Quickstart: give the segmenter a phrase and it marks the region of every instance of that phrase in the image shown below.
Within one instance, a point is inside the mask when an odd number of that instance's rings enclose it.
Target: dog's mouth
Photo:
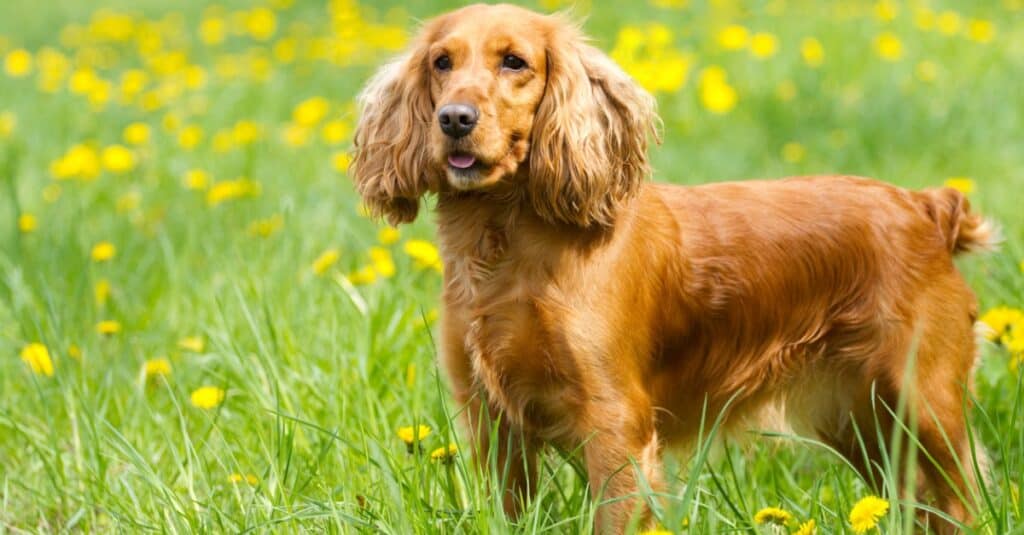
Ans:
[[[478,164],[477,158],[471,154],[463,152],[452,152],[448,157],[448,163],[451,168],[455,170],[464,172],[473,170]]]
[[[456,189],[464,191],[477,190],[491,187],[513,173],[525,156],[527,144],[519,139],[514,141],[507,153],[498,158],[494,158],[463,146],[448,147],[446,157],[447,182]]]

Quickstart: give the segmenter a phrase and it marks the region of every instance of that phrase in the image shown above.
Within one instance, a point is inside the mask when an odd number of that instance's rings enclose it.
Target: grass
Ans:
[[[441,276],[404,252],[407,240],[432,240],[431,215],[401,229],[399,242],[381,245],[378,224],[361,216],[349,180],[332,164],[349,142],[328,143],[319,131],[330,120],[352,129],[351,99],[371,70],[402,44],[395,32],[456,5],[450,2],[385,3],[333,24],[320,2],[274,2],[274,34],[264,41],[243,31],[209,47],[196,36],[201,18],[221,17],[195,0],[167,4],[113,0],[104,4],[136,14],[129,41],[76,40],[68,25],[86,25],[99,3],[10,1],[0,4],[0,56],[23,47],[36,56],[26,77],[0,76],[0,203],[0,532],[491,532],[588,532],[595,514],[578,458],[570,453],[546,455],[538,494],[517,523],[508,523],[483,479],[461,454],[450,463],[430,462],[427,452],[454,442],[466,449],[445,384],[437,372],[432,329]],[[1000,252],[966,259],[961,264],[983,307],[1024,305],[1024,197],[1024,146],[1019,142],[1024,106],[1018,73],[1024,68],[1024,13],[1019,2],[931,2],[932,11],[959,14],[957,35],[921,29],[916,8],[899,2],[893,20],[879,20],[873,3],[750,2],[741,6],[693,1],[686,8],[582,6],[587,31],[604,50],[614,49],[619,29],[630,24],[647,36],[657,20],[673,33],[661,51],[686,54],[689,78],[681,88],[658,93],[666,139],[652,154],[658,181],[685,183],[830,172],[869,175],[909,187],[938,186],[951,176],[973,178],[972,205],[1002,225],[1006,240]],[[747,444],[701,442],[692,456],[669,455],[662,523],[697,533],[769,531],[751,520],[761,507],[780,506],[802,521],[813,517],[822,533],[851,533],[847,515],[856,500],[873,491],[827,449],[804,439],[753,435]],[[992,457],[991,477],[972,533],[1024,533],[1019,491],[1024,479],[1024,387],[1005,350],[988,343],[977,379],[976,440]],[[136,121],[150,125],[151,140],[130,148],[135,160],[125,172],[101,171],[94,179],[54,179],[50,165],[77,143],[98,149],[121,143],[124,126]],[[113,82],[104,101],[102,81],[90,80],[81,96],[66,89],[72,68],[59,74],[59,90],[42,92],[40,50],[47,45],[62,51],[76,65],[94,64],[99,79]],[[764,60],[716,45],[717,30],[732,22],[777,36],[778,52]],[[259,183],[259,191],[211,206],[208,190],[185,188],[182,177],[191,169],[205,170],[213,183],[244,176]],[[723,66],[739,100],[726,114],[712,113],[702,104],[700,74],[709,65]],[[915,504],[894,492],[891,475],[910,468],[893,460],[883,490],[894,506],[879,527],[886,533],[912,532]],[[161,93],[153,110],[120,101],[120,75],[126,68],[142,68]],[[299,103],[317,95],[330,106],[300,147],[281,140]],[[263,135],[252,142],[215,149],[216,133],[242,120],[255,121]],[[395,265],[394,275],[366,283],[345,277],[373,263],[370,247],[383,247]],[[29,343],[46,345],[54,375],[36,374],[18,357]],[[424,424],[433,430],[411,455],[395,433],[398,427]],[[205,84],[181,88],[188,72],[163,53],[178,51],[205,71]],[[902,42],[902,58],[889,62],[876,55],[874,39],[889,31]],[[191,392],[207,385],[225,389],[226,398],[210,410],[192,405]],[[826,51],[822,66],[811,69],[800,56],[801,40],[817,37]],[[332,36],[333,61],[311,58],[308,38]],[[995,23],[992,41],[971,40],[968,29],[973,18]],[[178,140],[188,123],[202,127],[204,139],[190,150]],[[144,377],[144,363],[166,356],[170,375]],[[229,30],[237,26],[233,13],[256,5],[226,0],[223,17]],[[117,248],[109,261],[92,261],[93,246],[106,240]],[[330,248],[339,258],[316,275],[311,264]],[[106,319],[120,322],[120,333],[99,335],[95,326]],[[299,45],[294,61],[274,52],[281,41]],[[23,214],[37,218],[34,232],[18,229]],[[704,438],[714,435],[716,415],[709,413]],[[185,337],[200,337],[203,347],[181,347]],[[95,295],[106,280],[110,295]]]

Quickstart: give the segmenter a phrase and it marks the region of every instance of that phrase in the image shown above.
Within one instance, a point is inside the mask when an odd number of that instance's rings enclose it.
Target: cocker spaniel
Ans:
[[[828,176],[683,186],[648,183],[647,140],[658,137],[655,100],[561,16],[544,16],[510,5],[472,5],[427,21],[406,54],[380,69],[361,94],[352,175],[366,206],[395,225],[415,219],[424,194],[436,194],[438,236],[444,267],[441,361],[480,453],[494,447],[508,468],[503,501],[511,516],[535,488],[537,451],[545,442],[583,451],[591,492],[604,500],[598,511],[597,531],[622,532],[633,514],[651,517],[644,502],[636,497],[642,482],[662,489],[659,454],[663,445],[693,442],[705,416],[722,414],[728,426],[746,428],[772,423],[821,440],[848,458],[867,481],[876,483],[889,436],[905,424],[896,415],[901,401],[915,429],[921,470],[915,487],[955,520],[968,521],[977,484],[965,420],[975,353],[976,298],[953,263],[955,255],[991,245],[991,228],[954,189],[910,191],[860,177]]]

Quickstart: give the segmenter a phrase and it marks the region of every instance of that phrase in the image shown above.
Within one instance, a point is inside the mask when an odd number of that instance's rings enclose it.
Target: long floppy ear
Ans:
[[[657,136],[658,119],[655,99],[639,86],[601,51],[587,44],[578,29],[566,22],[557,19],[547,50],[547,86],[532,127],[528,193],[535,210],[548,221],[567,223],[583,227],[611,225],[619,205],[637,193],[643,180],[650,172],[647,156],[648,135]]]
[[[374,216],[385,216],[392,225],[413,221],[418,213],[421,195],[432,190],[428,156],[428,129],[431,123],[432,105],[429,95],[426,38],[421,37],[409,52],[384,66],[371,78],[358,98],[360,114],[354,137],[354,156],[351,167],[351,175],[364,202]]]

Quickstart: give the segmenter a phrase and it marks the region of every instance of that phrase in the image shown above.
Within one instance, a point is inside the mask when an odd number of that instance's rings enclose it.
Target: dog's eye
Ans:
[[[451,70],[452,66],[451,60],[448,55],[443,55],[434,60],[434,64],[435,68],[440,71],[446,71]]]
[[[526,68],[526,62],[521,58],[511,54],[509,54],[504,56],[502,64],[502,67],[508,69],[517,71]]]

